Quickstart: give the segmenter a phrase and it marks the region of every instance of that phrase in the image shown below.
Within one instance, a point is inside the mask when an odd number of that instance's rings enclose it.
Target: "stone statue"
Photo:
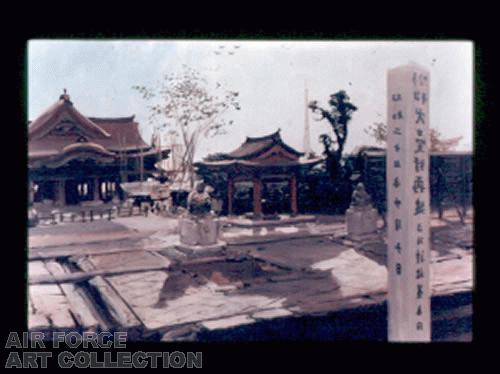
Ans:
[[[208,214],[211,210],[212,200],[209,194],[205,185],[202,181],[198,181],[196,184],[194,189],[189,193],[187,201],[188,212],[192,215],[197,216],[202,216]]]
[[[220,226],[218,220],[212,212],[212,199],[209,192],[211,188],[201,181],[197,181],[194,188],[188,195],[187,203],[188,213],[179,217],[180,243],[175,247],[189,255],[200,255],[204,253],[213,253],[214,250],[221,250],[223,242],[219,240]]]
[[[346,219],[348,236],[351,240],[358,241],[363,241],[375,239],[377,236],[377,226],[378,212],[372,207],[372,199],[366,191],[364,185],[361,183],[358,184],[353,192],[350,207],[346,212]]]
[[[370,196],[366,191],[364,186],[363,183],[358,183],[358,184],[354,190],[352,195],[350,208],[360,209],[364,209],[363,208],[367,209],[371,208],[372,200]]]

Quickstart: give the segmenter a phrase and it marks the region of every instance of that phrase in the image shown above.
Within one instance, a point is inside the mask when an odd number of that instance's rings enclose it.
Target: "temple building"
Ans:
[[[297,195],[297,176],[302,168],[309,168],[322,161],[322,157],[303,157],[304,153],[298,151],[286,144],[282,139],[279,130],[269,135],[261,137],[247,137],[244,143],[238,148],[227,154],[219,154],[215,157],[207,158],[196,164],[199,174],[216,173],[224,173],[227,179],[227,191],[226,210],[229,216],[233,214],[233,203],[235,191],[235,184],[242,182],[252,182],[252,204],[254,217],[258,218],[269,213],[282,213],[274,209],[269,209],[269,202],[282,200],[282,195],[277,199],[270,199],[271,190],[267,185],[285,182],[286,188],[283,189],[289,197],[286,211],[293,215],[298,214]]]
[[[134,116],[115,118],[103,118],[87,117],[81,114],[74,106],[65,90],[58,101],[37,118],[29,123],[28,132],[28,158],[29,178],[32,193],[31,200],[36,203],[43,203],[57,206],[76,205],[82,203],[97,204],[124,197],[119,183],[145,180],[153,175],[156,163],[168,157],[169,150],[156,149],[145,143],[139,132],[138,123],[134,121]]]

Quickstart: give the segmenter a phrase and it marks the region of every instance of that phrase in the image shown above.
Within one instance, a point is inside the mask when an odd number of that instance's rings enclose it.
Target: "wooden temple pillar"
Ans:
[[[28,189],[28,200],[28,205],[30,206],[34,203],[35,199],[35,182],[31,180],[29,180]]]
[[[289,181],[290,185],[290,201],[291,211],[292,215],[296,215],[298,214],[297,195],[297,178],[295,173],[293,173]]]
[[[99,179],[100,178],[97,177],[93,178],[93,200],[96,201],[100,201],[100,186]]]
[[[254,176],[253,179],[253,205],[254,215],[257,219],[258,218],[262,216],[262,184],[261,180],[259,176]]]
[[[234,181],[232,177],[233,176],[228,176],[228,194],[227,198],[228,204],[228,215],[232,215],[233,213],[233,207],[234,189]]]
[[[54,205],[59,206],[63,206],[66,204],[65,193],[65,180],[63,179],[59,179],[53,182],[55,186],[54,191],[54,195],[55,193],[54,200]]]

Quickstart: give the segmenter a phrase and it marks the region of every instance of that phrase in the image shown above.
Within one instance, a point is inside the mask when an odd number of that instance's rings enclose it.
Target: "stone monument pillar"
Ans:
[[[429,259],[430,261],[429,202],[429,83],[430,79],[428,71],[414,64],[388,70],[388,118],[386,176],[387,186],[388,306],[388,337],[390,341],[416,342],[431,341]]]
[[[346,212],[346,218],[348,237],[351,240],[360,242],[378,239],[377,228],[378,211],[372,207],[371,198],[366,191],[363,183],[359,183],[356,187],[352,195],[350,208]]]

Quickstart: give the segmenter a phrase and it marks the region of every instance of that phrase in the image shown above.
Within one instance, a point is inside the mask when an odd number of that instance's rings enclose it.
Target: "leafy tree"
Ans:
[[[443,139],[442,134],[438,131],[431,128],[430,131],[430,152],[443,152],[452,150],[457,147],[463,136],[453,138]],[[385,144],[387,137],[387,124],[381,123],[375,123],[363,131],[374,138],[377,144]]]
[[[333,130],[333,138],[328,134],[321,134],[320,140],[324,148],[324,153],[327,158],[327,168],[333,181],[342,175],[342,167],[341,163],[343,150],[348,134],[348,124],[351,119],[352,115],[358,108],[350,102],[350,97],[342,90],[331,95],[328,103],[331,108],[325,109],[319,106],[317,101],[313,101],[309,104],[309,108],[315,113],[319,113],[320,117],[316,119],[319,121],[326,119]]]
[[[170,73],[164,75],[163,80],[153,87],[137,86],[131,87],[141,94],[143,99],[151,103],[148,107],[150,111],[149,124],[155,125],[155,129],[161,132],[166,131],[180,136],[183,147],[183,151],[180,170],[178,172],[182,175],[173,177],[183,181],[186,175],[190,177],[191,188],[194,183],[194,173],[193,164],[196,151],[201,139],[215,136],[224,133],[226,126],[231,125],[233,121],[227,121],[223,115],[230,109],[240,110],[240,106],[237,100],[238,92],[223,89],[221,84],[217,82],[214,87],[209,87],[205,78],[197,71],[184,65],[182,73],[176,74]]]

